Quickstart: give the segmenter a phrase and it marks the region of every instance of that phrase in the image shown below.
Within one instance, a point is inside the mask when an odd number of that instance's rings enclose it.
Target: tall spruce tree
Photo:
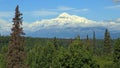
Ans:
[[[111,39],[110,34],[108,30],[108,29],[105,30],[104,43],[104,53],[107,54],[111,53]]]
[[[93,31],[93,53],[97,52],[96,51],[96,38],[95,31]]]
[[[86,37],[86,49],[89,50],[90,50],[90,40],[88,34]]]
[[[86,35],[86,45],[89,45],[89,37],[90,36]]]
[[[95,31],[93,31],[93,44],[94,48],[96,44],[96,38]]]
[[[13,19],[13,25],[11,31],[12,31],[11,36],[10,43],[8,47],[7,62],[7,68],[26,68],[24,63],[25,57],[25,52],[23,42],[24,44],[23,35],[26,33],[23,32],[23,28],[21,27],[22,23],[22,19],[21,15],[22,15],[19,10],[19,7],[18,4],[15,10],[15,17]]]

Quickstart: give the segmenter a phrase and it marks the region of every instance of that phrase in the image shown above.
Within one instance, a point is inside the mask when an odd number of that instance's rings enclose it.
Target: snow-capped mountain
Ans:
[[[71,15],[67,13],[66,14],[65,12],[61,14],[56,18],[52,20],[55,20],[59,22],[64,23],[68,22],[71,23],[71,22],[78,23],[87,23],[91,21],[87,19],[86,18],[77,16],[75,15]]]
[[[56,18],[50,19],[46,19],[39,21],[36,22],[29,25],[33,28],[31,35],[31,36],[35,35],[33,36],[48,37],[55,37],[53,36],[61,37],[65,37],[67,38],[74,37],[79,34],[84,38],[85,38],[88,33],[92,38],[92,32],[95,31],[96,31],[96,33],[99,38],[103,38],[104,31],[107,27],[111,32],[111,34],[114,34],[112,35],[117,34],[114,32],[119,31],[116,33],[120,33],[120,31],[117,30],[120,30],[119,25],[120,27],[120,23],[114,22],[113,21],[109,22],[105,22],[103,21],[99,22],[87,19],[88,18],[78,16],[76,15],[71,15],[67,13],[63,12],[65,13],[62,13],[58,16]],[[118,18],[117,22],[119,20]]]
[[[29,23],[23,22],[23,27],[25,32],[27,36],[42,37],[53,37],[57,36],[55,37],[69,38],[74,37],[79,34],[81,35],[81,37],[85,38],[87,34],[91,36],[89,37],[92,37],[92,32],[94,31],[96,32],[96,36],[99,38],[103,38],[104,36],[104,31],[106,28],[109,29],[112,35],[112,37],[119,37],[120,31],[120,18],[116,19],[118,20],[112,21],[96,21],[88,19],[87,18],[75,15],[73,15],[69,14],[65,12],[63,13],[62,13],[55,18],[49,19],[44,19],[31,23]],[[1,29],[10,29],[10,27],[6,28],[8,27],[3,23],[4,26],[0,26]],[[4,33],[5,30],[2,30],[0,31]],[[10,24],[11,23],[7,24],[10,25]],[[5,22],[6,24],[6,21]]]
[[[37,30],[35,31],[42,29],[57,28],[68,28],[69,26],[69,28],[84,27],[91,27],[96,26],[94,27],[99,26],[99,23],[96,23],[96,22],[83,17],[80,17],[75,15],[71,15],[67,13],[63,12],[65,13],[60,14],[58,17],[51,19],[46,19],[38,21],[37,21],[34,23],[30,24],[28,28],[31,28],[32,26],[32,31],[33,31]]]

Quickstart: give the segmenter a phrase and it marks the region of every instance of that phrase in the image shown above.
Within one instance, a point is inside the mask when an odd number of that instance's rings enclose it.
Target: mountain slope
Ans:
[[[106,28],[109,29],[112,36],[114,38],[120,37],[120,26],[119,28],[120,24],[120,18],[116,19],[118,20],[110,21],[96,21],[88,19],[87,18],[75,15],[73,15],[69,14],[65,12],[63,13],[62,13],[58,16],[56,18],[48,19],[43,19],[32,23],[28,23],[24,22],[23,25],[24,31],[26,34],[26,36],[42,37],[56,37],[54,36],[58,37],[67,38],[72,38],[79,34],[81,34],[79,35],[83,38],[85,38],[87,34],[91,37],[92,37],[93,30],[94,31],[96,32],[96,36],[99,38],[103,38],[104,36],[104,32]],[[2,21],[5,22],[5,23],[1,23],[4,25],[3,26],[1,25],[0,28],[4,30],[0,30],[0,32],[5,33],[3,34],[7,33],[6,34],[8,33],[8,35],[10,31],[10,27],[11,27],[9,22],[8,25],[4,24],[6,23],[6,21]],[[9,29],[9,30],[5,30],[8,29]],[[8,26],[10,26],[9,28]]]
[[[54,37],[56,36],[62,38],[60,37],[65,38],[69,38],[73,37],[72,38],[79,34],[80,34],[82,38],[85,38],[87,34],[92,38],[92,32],[94,31],[96,32],[96,36],[99,38],[103,38],[104,36],[104,30],[107,28],[111,31],[112,37],[119,37],[118,33],[117,36],[113,35],[117,33],[113,33],[115,32],[119,33],[120,31],[118,31],[120,28],[116,28],[119,26],[120,26],[120,23],[118,23],[119,18],[117,21],[117,23],[112,21],[110,22],[105,22],[103,21],[99,22],[87,19],[87,18],[82,17],[75,15],[71,15],[67,13],[63,12],[65,13],[60,14],[58,17],[51,19],[46,19],[39,21],[36,22],[30,25],[33,27],[33,31],[30,34],[30,36],[41,37]]]

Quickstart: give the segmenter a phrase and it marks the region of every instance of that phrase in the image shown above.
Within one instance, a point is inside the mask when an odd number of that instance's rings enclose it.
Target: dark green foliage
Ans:
[[[93,46],[95,47],[96,43],[96,38],[95,31],[93,31]],[[94,49],[95,49],[95,48],[94,48]]]
[[[3,47],[1,46],[8,45],[10,37],[8,36],[0,36],[0,49]]]
[[[56,67],[60,68],[60,65],[61,67],[62,68],[64,68],[68,66],[69,63],[69,65],[73,64],[71,61],[71,63],[67,61],[69,60],[73,57],[71,51],[76,52],[81,47],[83,49],[79,51],[84,51],[86,52],[81,54],[85,56],[82,57],[90,58],[89,57],[94,61],[91,61],[95,63],[96,66],[97,63],[97,61],[100,66],[100,68],[115,68],[117,67],[112,67],[113,65],[112,54],[108,56],[104,56],[102,51],[103,47],[103,40],[101,39],[96,39],[96,53],[97,54],[93,55],[89,52],[91,51],[86,51],[85,46],[86,38],[85,40],[81,39],[80,38],[79,36],[74,39],[72,39],[72,43],[71,41],[70,43],[71,39],[61,39],[57,38],[57,40],[60,42],[56,42],[60,45],[57,50],[55,49],[53,48],[55,48],[53,42],[53,38],[38,38],[26,37],[25,40],[25,49],[27,52],[27,59],[25,60],[27,65],[31,68],[37,68],[42,67],[40,68],[44,67],[43,68],[47,67],[56,68]],[[0,59],[1,57],[0,62],[1,60],[0,65],[1,66],[0,68],[6,68],[3,66],[6,66],[6,60],[4,55],[6,52],[6,50],[7,46],[1,44],[0,55]],[[3,41],[9,40],[9,38],[5,36],[4,35],[4,39],[5,39],[7,40],[2,40],[4,43],[4,44],[8,44],[8,42],[5,42]],[[48,60],[44,60],[47,59],[49,59],[49,57],[52,57],[52,64],[50,59],[48,63]],[[80,45],[80,47],[74,47],[76,45]],[[44,53],[49,53],[45,55]],[[62,66],[61,65],[65,65],[64,67]],[[114,43],[114,41],[111,42]],[[76,62],[75,66],[77,64]],[[46,50],[48,49],[49,51]],[[79,54],[78,52],[77,55]],[[45,56],[47,55],[48,57]],[[75,57],[78,58],[80,57]],[[96,61],[93,60],[95,59]],[[51,53],[52,51],[52,55]],[[85,53],[87,52],[87,54]],[[36,60],[35,58],[36,56]],[[49,41],[51,42],[48,42]],[[45,57],[47,58],[44,58]],[[46,64],[47,63],[47,66]],[[77,50],[76,49],[77,48]]]
[[[8,46],[4,46],[6,45],[2,46],[0,54],[0,68],[6,68],[6,54],[8,50]]]
[[[99,68],[99,66],[92,57],[92,55],[86,50],[85,50],[84,46],[80,40],[80,39],[79,35],[73,42],[72,44],[71,44],[66,48],[62,46],[59,46],[57,50],[56,51],[56,47],[55,47],[54,43],[52,43],[48,42],[48,44],[44,46],[40,46],[40,45],[35,46],[29,51],[27,60],[26,61],[29,66],[31,67],[29,68],[75,68],[73,67],[80,68]]]
[[[45,68],[49,68],[52,64],[52,60],[54,60],[53,56],[54,57],[53,53],[54,55],[55,49],[55,48],[53,44],[49,42],[48,41],[48,45],[47,46],[43,46],[37,45],[32,48],[28,53],[27,61],[26,61],[28,66],[30,66],[30,68],[43,68],[41,67]]]
[[[57,50],[59,46],[58,41],[56,37],[54,37],[53,40],[53,45],[54,45]]]
[[[107,55],[111,53],[112,46],[111,43],[111,39],[109,31],[107,29],[105,30],[104,43],[104,54]]]
[[[91,53],[87,50],[86,51],[85,45],[83,45],[81,41],[77,39],[69,46],[68,50],[70,51],[70,56],[71,64],[69,65],[73,65],[69,68],[75,68],[73,67],[80,68],[99,68],[99,66],[94,60],[92,57]]]
[[[117,39],[115,44],[114,47],[114,52],[113,55],[114,53],[113,58],[113,62],[114,62],[116,67],[120,68],[120,38],[118,39]]]

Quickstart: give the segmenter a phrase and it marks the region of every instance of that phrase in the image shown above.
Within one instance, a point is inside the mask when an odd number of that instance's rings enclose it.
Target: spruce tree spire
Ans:
[[[15,9],[15,18],[13,18],[14,25],[16,23],[20,23],[18,24],[22,25],[22,18],[24,18],[20,16],[22,16],[22,13],[20,13],[19,8],[18,4],[17,7]]]
[[[90,40],[88,34],[86,36],[86,49],[89,50],[90,50]]]
[[[94,30],[93,32],[93,51],[95,54],[96,50],[96,35]]]
[[[96,44],[96,35],[94,30],[93,32],[93,44],[94,48]]]
[[[108,29],[105,30],[104,43],[104,53],[107,54],[109,53],[110,55],[111,51],[111,46],[112,48],[111,43],[111,39],[110,34],[108,30]]]
[[[22,23],[22,19],[21,15],[22,15],[19,10],[19,7],[18,4],[15,10],[15,17],[13,19],[13,25],[11,31],[12,31],[11,36],[10,43],[8,47],[8,52],[7,57],[8,55],[7,60],[7,68],[25,68],[24,59],[25,61],[25,52],[23,44],[24,43],[23,38],[22,34],[23,36],[24,34],[22,26],[21,28]]]

